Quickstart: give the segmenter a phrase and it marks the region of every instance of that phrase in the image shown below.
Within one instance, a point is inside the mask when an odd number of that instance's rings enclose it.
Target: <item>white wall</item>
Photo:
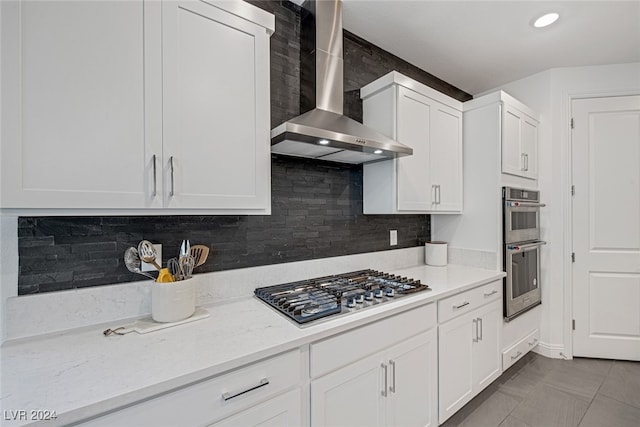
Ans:
[[[640,63],[553,69],[499,87],[538,112],[541,116],[539,147],[539,186],[542,197],[548,206],[541,216],[542,237],[549,242],[542,259],[543,267],[542,279],[546,286],[543,290],[543,301],[541,321],[541,342],[550,347],[552,352],[561,352],[568,356],[572,354],[571,313],[571,198],[570,194],[571,178],[571,138],[570,123],[572,98],[635,94],[640,93]]]

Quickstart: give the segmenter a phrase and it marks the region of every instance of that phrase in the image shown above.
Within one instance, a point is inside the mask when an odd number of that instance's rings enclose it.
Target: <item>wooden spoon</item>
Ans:
[[[190,255],[194,258],[195,262],[194,268],[204,264],[205,263],[209,253],[209,247],[204,245],[195,245],[190,248]]]

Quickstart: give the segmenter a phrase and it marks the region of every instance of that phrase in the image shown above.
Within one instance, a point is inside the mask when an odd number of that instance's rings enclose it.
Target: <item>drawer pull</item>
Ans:
[[[457,306],[455,305],[454,304],[453,309],[459,309],[470,304],[470,303],[466,301],[462,304]]]
[[[484,297],[489,297],[493,295],[498,293],[498,290],[494,290],[489,293],[484,293]]]
[[[269,384],[269,380],[267,378],[263,378],[258,385],[236,393],[235,394],[225,393],[221,394],[224,401],[227,401],[244,394],[265,386]]]
[[[534,338],[533,341],[528,343],[530,345],[528,346],[533,346],[537,344],[538,340],[537,338]]]
[[[519,350],[515,356],[511,356],[511,360],[515,360],[519,358],[522,354],[521,350],[520,352]]]

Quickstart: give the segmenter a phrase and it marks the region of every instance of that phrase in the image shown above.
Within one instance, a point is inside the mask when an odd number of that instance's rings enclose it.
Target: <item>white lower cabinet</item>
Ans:
[[[498,377],[502,374],[501,353],[502,310],[501,300],[494,298],[493,302],[481,306],[476,302],[478,308],[472,308],[464,314],[447,321],[439,325],[439,422],[443,423]],[[466,307],[474,303],[474,295],[479,293],[473,290],[463,294],[458,299],[462,302],[454,307],[467,303]]]
[[[117,427],[202,426],[295,426],[302,425],[302,401],[301,396],[302,358],[300,350],[294,350],[182,388],[152,398],[79,424],[86,427]]]
[[[437,343],[436,330],[432,329],[386,350],[372,355],[311,382],[311,426],[318,426],[420,426],[437,426],[436,410],[437,358]]]
[[[392,425],[415,426],[437,426],[437,310],[434,302],[311,344],[310,349],[310,366],[311,426],[379,426]]]

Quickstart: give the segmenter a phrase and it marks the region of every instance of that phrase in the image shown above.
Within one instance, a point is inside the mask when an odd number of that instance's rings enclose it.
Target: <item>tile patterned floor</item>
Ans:
[[[573,360],[550,359],[530,352],[446,422],[442,427],[636,427],[640,426],[640,362],[577,358]]]

